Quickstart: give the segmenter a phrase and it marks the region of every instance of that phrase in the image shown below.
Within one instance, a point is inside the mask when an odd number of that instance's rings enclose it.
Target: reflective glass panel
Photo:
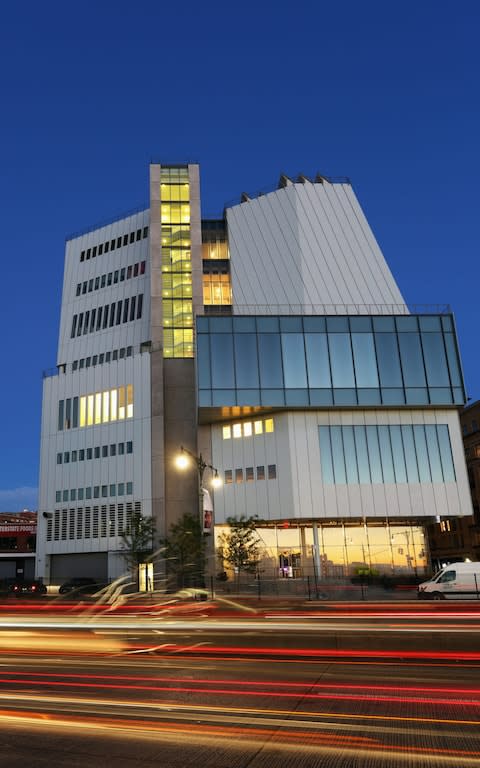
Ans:
[[[449,333],[445,333],[445,342],[452,387],[462,387],[462,380],[458,358],[457,350],[454,335]]]
[[[395,483],[395,478],[391,445],[390,440],[390,431],[388,426],[382,425],[377,428],[378,429],[379,449],[380,451],[384,483]]]
[[[357,466],[357,461],[353,430],[353,426],[343,426],[342,430],[347,481],[349,483],[359,483],[359,478]]]
[[[197,339],[197,366],[198,384],[199,388],[208,388],[211,386],[210,365],[210,358],[209,354],[210,346],[210,337],[205,334],[198,334]]]
[[[443,338],[441,333],[422,333],[421,335],[428,385],[435,387],[449,386],[450,384]]]
[[[319,427],[320,449],[320,454],[323,482],[326,484],[334,484],[334,478],[330,437],[330,428],[321,426]]]
[[[330,369],[328,351],[327,338],[326,334],[316,333],[305,333],[305,341],[309,388],[330,388],[331,384]]]
[[[284,380],[286,388],[307,388],[307,379],[305,353],[303,337],[302,333],[281,333],[281,340],[283,356]]]
[[[455,482],[455,474],[451,449],[448,426],[446,425],[437,425],[437,432],[442,466],[444,482]]]
[[[401,430],[404,448],[405,460],[407,471],[407,476],[408,482],[419,482],[418,466],[413,435],[413,429],[412,425],[402,425]]]
[[[425,374],[419,336],[413,333],[399,333],[399,342],[400,352],[404,382],[406,387],[420,387],[425,386]]]
[[[403,445],[400,426],[389,426],[392,451],[396,483],[403,483],[407,482],[407,477]]]
[[[235,385],[232,337],[228,334],[216,333],[211,335],[211,355],[212,377],[212,385],[214,389],[223,388],[233,388]]]
[[[334,470],[335,484],[346,484],[346,474],[344,454],[342,435],[342,428],[338,426],[330,427],[332,456]]]
[[[381,461],[378,437],[377,428],[376,426],[367,426],[366,428],[367,444],[370,468],[371,478],[371,483],[382,483],[383,481],[382,465]]]
[[[328,340],[330,355],[333,388],[344,388],[355,387],[352,352],[349,334],[341,333],[329,333]]]
[[[234,335],[235,370],[236,380],[236,384],[238,388],[259,388],[259,379],[257,349],[257,338],[255,333],[239,333]]]
[[[375,333],[375,342],[380,382],[382,387],[402,387],[403,385],[398,347],[397,338],[396,333]]]
[[[360,388],[374,388],[378,387],[378,376],[373,338],[373,334],[366,333],[353,333],[351,334],[355,370],[356,386]]]
[[[283,387],[282,363],[281,358],[280,338],[278,334],[266,334],[260,333],[258,336],[258,345],[260,369],[260,379],[262,388],[268,388]]]
[[[443,482],[443,475],[439,447],[438,443],[437,428],[435,424],[427,424],[425,428],[426,441],[429,458],[432,482]]]
[[[370,469],[368,455],[365,427],[360,425],[354,427],[354,434],[356,449],[357,461],[359,478],[359,482],[365,484],[371,482]]]
[[[429,459],[424,425],[414,425],[413,428],[414,438],[417,460],[419,476],[420,482],[431,482],[431,477]]]

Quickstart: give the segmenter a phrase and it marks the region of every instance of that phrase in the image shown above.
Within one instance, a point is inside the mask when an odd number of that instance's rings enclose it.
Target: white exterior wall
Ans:
[[[137,230],[149,226],[149,215],[146,211],[126,218],[67,242],[58,353],[59,374],[44,379],[41,443],[39,505],[37,547],[37,575],[49,580],[49,555],[73,553],[108,552],[108,578],[114,578],[125,570],[125,561],[115,553],[122,546],[118,535],[100,537],[76,538],[70,538],[47,541],[47,520],[42,513],[53,516],[56,510],[75,510],[104,505],[114,505],[140,502],[143,515],[151,515],[151,427],[150,356],[148,352],[140,354],[140,344],[150,339],[150,274],[148,237],[81,262],[80,251]],[[58,430],[58,401],[99,392],[133,383],[134,406],[132,418],[84,427]],[[71,338],[72,315],[143,294],[142,318]],[[66,490],[122,483],[133,482],[133,495],[102,498],[78,500],[56,502],[56,492]],[[145,274],[76,296],[77,284],[142,261],[146,262]],[[57,464],[57,454],[119,443],[133,442],[133,453],[114,456]],[[128,347],[133,346],[132,356],[72,371],[72,361]]]
[[[350,185],[306,182],[294,184],[227,209],[227,217],[234,313],[277,313],[356,314],[361,313],[370,314],[406,312],[405,303]]]
[[[224,478],[224,469],[233,469],[233,484],[225,485],[214,493],[215,523],[223,524],[228,516],[257,515],[262,520],[277,521],[297,519],[314,520],[345,520],[351,518],[430,518],[436,516],[460,516],[473,514],[457,411],[451,409],[407,410],[394,410],[294,411],[274,414],[275,429],[273,433],[227,440],[222,439],[222,425],[212,425],[212,462]],[[323,484],[321,474],[319,425],[436,424],[447,424],[449,428],[456,482],[446,483],[363,484]],[[276,464],[277,479],[235,484],[235,468],[263,465],[267,471],[267,464]]]

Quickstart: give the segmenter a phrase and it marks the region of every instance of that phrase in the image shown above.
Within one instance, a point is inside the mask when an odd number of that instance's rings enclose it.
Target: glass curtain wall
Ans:
[[[164,358],[186,358],[193,357],[193,320],[190,209],[190,191],[188,167],[162,167],[160,173],[162,268],[162,297],[164,340]]]

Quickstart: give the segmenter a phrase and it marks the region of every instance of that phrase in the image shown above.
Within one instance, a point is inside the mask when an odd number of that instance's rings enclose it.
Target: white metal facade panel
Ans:
[[[356,314],[360,312],[374,314],[389,311],[406,311],[404,301],[350,186],[343,184],[324,184],[307,182],[291,184],[286,187],[228,209],[226,213],[231,264],[233,303],[237,311],[280,313],[287,310],[291,312],[314,311],[319,314],[338,313]]]

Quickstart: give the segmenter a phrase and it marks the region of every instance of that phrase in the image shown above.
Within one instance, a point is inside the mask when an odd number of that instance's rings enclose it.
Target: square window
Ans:
[[[135,239],[135,234],[136,233],[132,232],[130,234],[130,243],[134,243]]]
[[[95,446],[94,449],[94,458],[96,459],[100,458],[100,446]]]
[[[266,433],[270,433],[274,431],[274,422],[273,418],[268,418],[270,419],[265,419],[265,431]]]
[[[100,365],[104,363],[104,353],[100,353],[98,357],[98,361]]]
[[[123,442],[118,444],[118,455],[124,455],[124,451],[125,445]]]
[[[64,463],[69,463],[70,456],[69,452],[65,452],[64,455]]]
[[[128,244],[128,236],[126,233],[123,237],[123,246],[129,245]]]
[[[109,446],[106,445],[102,446],[102,457],[104,457],[104,458],[108,456],[108,447]]]
[[[133,483],[131,482],[127,482],[126,485],[126,494],[128,495],[132,495],[133,493]]]
[[[132,346],[128,346],[126,349],[126,353],[127,357],[132,356],[133,352],[133,348]]]
[[[62,464],[62,460],[63,458],[62,453],[57,453],[57,464]]]
[[[97,246],[94,246],[92,250],[92,258],[95,258],[97,254]]]
[[[85,451],[84,449],[80,449],[78,453],[78,457],[79,461],[84,461],[85,459]]]
[[[231,426],[229,425],[225,425],[227,426],[223,426],[223,431],[222,429],[223,434],[223,438],[224,440],[232,438],[231,437]]]
[[[86,252],[86,258],[87,260],[90,259],[91,253],[91,248],[88,248]]]
[[[86,368],[90,367],[91,363],[91,357],[87,357],[85,360],[85,366]]]
[[[93,288],[93,278],[89,280],[88,285],[88,292],[92,292]]]
[[[243,469],[239,468],[235,469],[235,482],[238,483],[242,483],[243,481]]]
[[[115,484],[110,484],[109,493],[109,494],[111,497],[116,495],[116,486]]]
[[[87,499],[91,499],[92,497],[92,489],[91,487],[87,487],[85,490],[85,498]]]
[[[108,363],[110,362],[111,358],[111,354],[112,353],[109,352],[105,353],[105,362]]]
[[[276,479],[277,476],[276,471],[276,465],[268,465],[268,479]]]
[[[68,490],[64,490],[63,493],[63,500],[64,502],[68,501],[68,499],[69,495]]]
[[[117,360],[118,358],[118,350],[114,350],[112,353],[112,360]]]
[[[101,288],[104,288],[106,284],[106,275],[102,275],[101,278]]]
[[[61,491],[56,491],[56,503],[60,503],[61,501]]]
[[[232,473],[233,475],[232,470],[225,470],[225,484],[231,484],[233,480]]]
[[[133,443],[132,441],[128,441],[126,444],[126,450],[127,454],[129,454],[133,453]]]
[[[72,362],[72,372],[77,370],[78,366],[78,360],[76,360]]]
[[[144,227],[143,232],[143,238],[146,238],[148,235],[148,227]]]
[[[233,425],[233,437],[236,438],[241,438],[242,434],[242,425],[239,423]]]
[[[107,253],[110,249],[110,241],[109,241],[104,244],[104,252]]]
[[[141,229],[138,229],[136,232],[136,240],[138,241],[140,240],[142,236],[142,232]]]
[[[85,294],[87,290],[87,282],[85,281],[82,286],[82,294]]]
[[[254,479],[254,472],[253,467],[247,467],[245,471],[245,476],[246,482],[252,482]]]
[[[81,251],[80,257],[80,261],[83,262],[85,259],[85,251]]]
[[[125,348],[121,348],[119,351],[119,358],[122,359],[125,357]]]
[[[120,281],[124,281],[125,279],[126,269],[124,268],[123,267],[120,271]]]
[[[108,489],[107,485],[102,485],[101,492],[102,498],[106,498],[108,495]]]
[[[100,286],[100,278],[98,275],[95,279],[94,288],[96,290],[98,290]]]
[[[84,499],[84,490],[83,488],[79,488],[77,492],[79,502],[80,501]]]
[[[101,255],[102,255],[103,251],[103,244],[99,244],[98,249],[98,254]]]
[[[100,494],[100,487],[98,486],[94,486],[93,491],[93,497],[95,498],[99,498]]]
[[[119,496],[123,496],[124,494],[124,483],[118,483],[117,489],[118,495]]]
[[[254,430],[256,435],[258,434],[262,434],[263,432],[263,422],[260,420],[254,422]]]
[[[138,276],[139,268],[139,264],[137,263],[134,264],[133,275],[134,277]]]
[[[87,448],[86,453],[86,458],[87,460],[91,460],[92,458],[92,448]]]
[[[94,366],[96,365],[98,360],[98,356],[97,355],[93,355],[92,360],[92,366]]]
[[[77,451],[75,450],[74,449],[71,453],[71,461],[73,462],[77,462]]]
[[[76,489],[71,489],[70,492],[70,501],[75,501],[76,499]]]
[[[79,362],[79,369],[83,369],[85,364],[85,360],[84,359],[80,359]]]
[[[119,270],[115,270],[114,272],[113,279],[113,283],[116,284],[118,283],[119,274]]]
[[[81,292],[81,283],[78,283],[76,289],[76,296],[79,296]]]
[[[130,279],[132,275],[132,265],[129,265],[127,268],[127,279]]]
[[[263,466],[257,466],[257,480],[264,480],[265,478],[265,467]]]
[[[122,239],[123,238],[119,237],[117,239],[117,248],[123,247],[122,246]]]
[[[252,423],[250,422],[245,422],[243,425],[243,436],[248,437],[252,435]]]
[[[115,456],[116,454],[116,444],[111,444],[110,447],[110,456]]]
[[[146,261],[142,261],[140,264],[140,273],[141,275],[145,274],[146,265]]]
[[[107,286],[111,286],[112,282],[112,273],[108,273],[107,278]]]

